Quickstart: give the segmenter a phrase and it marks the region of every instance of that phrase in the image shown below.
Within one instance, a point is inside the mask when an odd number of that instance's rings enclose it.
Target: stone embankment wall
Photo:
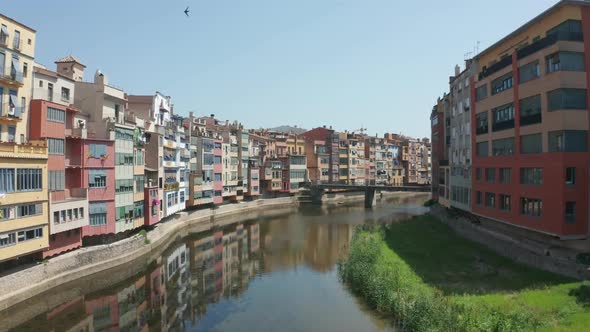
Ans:
[[[178,239],[182,238],[190,233],[209,229],[214,226],[221,226],[241,220],[246,220],[250,217],[270,216],[295,210],[298,205],[295,196],[219,206],[211,209],[181,212],[168,221],[158,224],[155,229],[147,233],[148,245],[140,234],[111,244],[82,248],[51,259],[46,262],[5,276],[0,279],[0,312],[12,306],[60,285],[144,258],[146,265],[151,259],[156,259],[167,246]]]
[[[570,277],[584,280],[590,278],[590,268],[576,262],[574,253],[566,253],[562,250],[556,249],[539,242],[534,242],[529,239],[516,238],[507,233],[498,231],[482,225],[473,223],[462,217],[451,217],[443,207],[434,205],[431,209],[431,214],[436,217],[449,226],[458,234],[465,238],[481,244],[501,255],[528,266]]]

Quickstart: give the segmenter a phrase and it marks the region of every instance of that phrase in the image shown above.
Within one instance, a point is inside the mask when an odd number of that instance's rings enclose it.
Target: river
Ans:
[[[376,316],[351,294],[338,278],[336,262],[345,255],[356,224],[375,222],[389,222],[424,212],[423,198],[405,198],[379,202],[375,208],[367,210],[362,205],[342,206],[336,208],[314,207],[301,207],[297,212],[260,220],[245,220],[217,229],[212,229],[180,239],[166,249],[161,256],[148,265],[103,273],[52,290],[0,313],[0,330],[10,327],[15,331],[282,331],[393,331],[390,321]]]

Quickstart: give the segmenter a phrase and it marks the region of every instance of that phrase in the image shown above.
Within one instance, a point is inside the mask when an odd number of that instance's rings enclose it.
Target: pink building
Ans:
[[[145,225],[148,226],[156,224],[159,220],[159,216],[160,202],[158,194],[158,186],[155,185],[151,186],[146,186],[144,189],[144,215]]]
[[[83,228],[82,237],[112,234],[116,233],[115,220],[115,154],[114,141],[107,139],[89,138],[82,141],[79,148],[82,153],[80,171],[82,176],[77,179],[84,187],[88,188],[89,212],[89,225]]]

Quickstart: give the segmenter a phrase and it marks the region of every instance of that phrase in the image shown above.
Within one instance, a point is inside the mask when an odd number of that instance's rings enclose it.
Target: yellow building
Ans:
[[[10,18],[0,14],[0,262],[19,257],[35,254],[35,257],[41,257],[40,252],[48,247],[47,145],[44,141],[29,142],[28,137],[28,112],[32,83],[32,74],[36,31]]]

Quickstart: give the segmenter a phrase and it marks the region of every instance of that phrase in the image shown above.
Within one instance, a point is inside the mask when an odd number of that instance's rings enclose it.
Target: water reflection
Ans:
[[[361,207],[347,207],[335,209],[309,208],[297,213],[267,220],[247,221],[193,235],[170,246],[142,272],[122,282],[99,291],[76,297],[34,318],[13,330],[19,331],[109,331],[266,330],[271,329],[299,331],[306,330],[337,331],[360,330],[390,330],[390,325],[366,312],[337,280],[335,268],[337,260],[346,254],[355,224],[366,222],[388,222],[422,212],[418,205],[406,202],[404,209],[388,205],[372,210],[366,210]]]

